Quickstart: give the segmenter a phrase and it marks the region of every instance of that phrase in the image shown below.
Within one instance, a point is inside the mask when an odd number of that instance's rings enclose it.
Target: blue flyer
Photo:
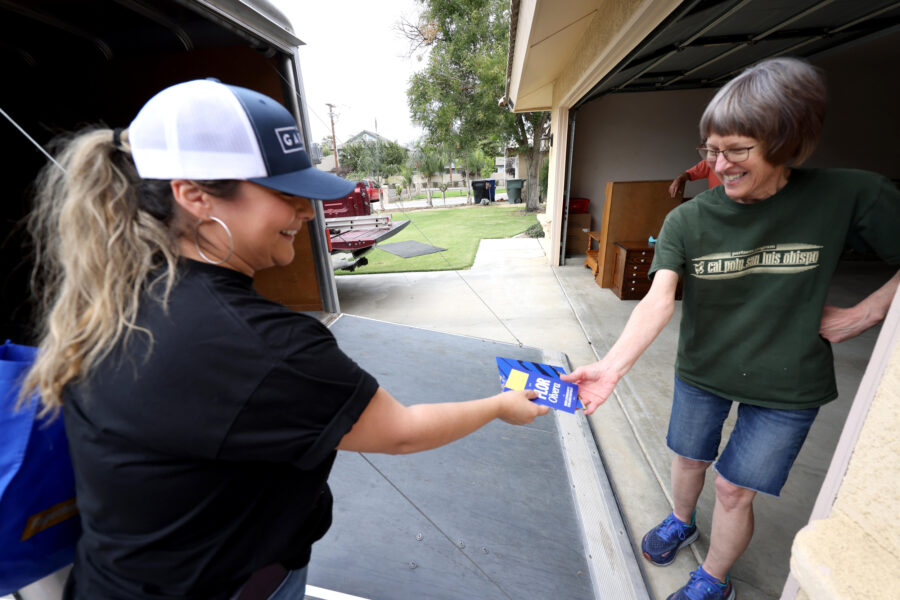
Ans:
[[[504,391],[532,389],[538,392],[538,397],[534,402],[559,410],[572,413],[581,406],[577,398],[578,392],[577,385],[563,381],[558,376],[566,371],[560,367],[527,361],[496,357],[502,387]]]

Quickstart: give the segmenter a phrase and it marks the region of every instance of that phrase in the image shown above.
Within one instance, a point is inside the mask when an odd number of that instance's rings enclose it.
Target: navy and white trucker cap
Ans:
[[[317,200],[342,198],[353,190],[355,183],[313,168],[295,119],[284,107],[272,98],[246,88],[223,84],[214,80],[195,80],[174,85],[161,91],[147,102],[129,126],[128,137],[132,155],[139,175],[146,179],[180,179],[203,180],[237,179],[248,180],[278,191]]]

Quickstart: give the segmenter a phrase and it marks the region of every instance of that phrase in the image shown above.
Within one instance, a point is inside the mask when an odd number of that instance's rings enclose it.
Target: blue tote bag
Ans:
[[[9,594],[73,562],[75,546],[81,530],[76,507],[74,478],[62,417],[51,420],[37,418],[38,402],[36,398],[16,412],[15,407],[21,380],[33,362],[37,348],[13,344],[8,341],[0,347],[0,596]]]

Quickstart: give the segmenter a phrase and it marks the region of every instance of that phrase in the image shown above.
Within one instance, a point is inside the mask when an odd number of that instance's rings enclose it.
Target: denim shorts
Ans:
[[[715,467],[720,476],[734,485],[778,497],[819,409],[817,408],[796,410],[767,408],[739,403],[737,422],[720,456],[718,451],[722,436],[723,423],[727,417],[733,402],[684,382],[676,376],[672,409],[667,437],[667,446],[679,456],[703,462],[716,462]]]

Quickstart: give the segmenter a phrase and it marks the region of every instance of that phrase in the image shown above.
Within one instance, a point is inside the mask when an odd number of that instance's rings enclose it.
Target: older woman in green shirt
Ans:
[[[653,281],[649,293],[635,308],[616,344],[601,361],[581,367],[565,378],[579,384],[587,415],[605,401],[617,383],[672,318],[677,283],[683,276],[684,286],[673,404],[666,444],[676,453],[672,464],[674,511],[642,538],[645,559],[657,565],[670,565],[679,549],[696,540],[695,508],[710,464],[716,464],[716,496],[709,551],[703,563],[669,600],[734,599],[735,593],[728,572],[749,544],[754,526],[752,502],[758,492],[778,496],[820,406],[837,397],[830,343],[853,337],[882,320],[900,282],[900,273],[856,306],[844,309],[825,305],[829,285],[849,235],[859,236],[888,263],[900,264],[900,192],[890,180],[868,171],[796,168],[813,152],[825,115],[825,88],[816,69],[797,59],[781,58],[758,63],[725,85],[710,102],[701,119],[699,152],[723,183],[670,211],[661,230],[650,272]],[[720,454],[722,425],[733,403],[739,402],[737,424]]]

